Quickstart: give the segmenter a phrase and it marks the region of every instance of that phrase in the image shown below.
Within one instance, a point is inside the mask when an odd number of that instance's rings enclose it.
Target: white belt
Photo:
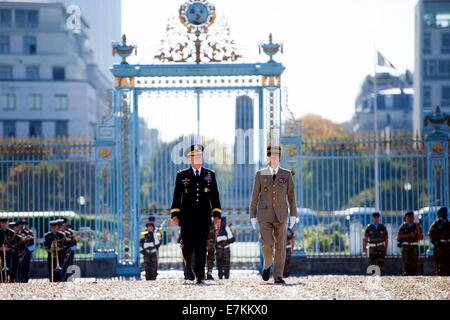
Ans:
[[[224,241],[228,240],[227,236],[218,236],[217,238],[217,242]]]
[[[225,249],[230,247],[229,243],[228,245],[224,246],[218,245],[218,248],[221,249]]]
[[[401,244],[404,245],[408,245],[412,246],[415,245],[419,245],[419,243],[417,242],[405,242]]]
[[[150,249],[150,253],[155,253],[158,251],[156,249],[152,249],[151,251]]]
[[[291,245],[287,245],[286,248],[287,249],[291,248],[292,246]]]
[[[143,244],[143,248],[145,249],[155,247],[154,243],[152,242],[146,242]]]
[[[384,243],[371,243],[373,244],[369,243],[368,246],[371,247],[375,247],[384,246]]]

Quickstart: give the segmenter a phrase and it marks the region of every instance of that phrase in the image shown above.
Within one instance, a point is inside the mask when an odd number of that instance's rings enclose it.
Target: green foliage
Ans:
[[[333,252],[337,253],[343,251],[348,251],[348,243],[347,238],[345,232],[338,229],[334,226],[330,224],[326,228],[322,225],[310,227],[304,229],[304,243],[306,252],[310,253],[315,252],[315,253],[326,252]]]

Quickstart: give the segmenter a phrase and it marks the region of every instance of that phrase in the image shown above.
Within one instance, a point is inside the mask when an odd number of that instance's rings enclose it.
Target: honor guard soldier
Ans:
[[[211,218],[214,217],[214,223],[216,230],[220,228],[221,208],[215,172],[203,167],[203,155],[204,147],[200,145],[192,145],[185,153],[191,164],[190,168],[178,172],[176,179],[174,191],[173,202],[171,208],[171,220],[173,225],[179,225],[181,228],[181,245],[183,254],[185,270],[185,280],[192,280],[197,279],[197,284],[203,284],[205,279],[205,271],[207,240],[211,224]],[[195,259],[194,274],[192,271],[192,259]]]
[[[65,233],[66,240],[63,252],[64,256],[63,271],[64,279],[66,282],[69,276],[70,276],[67,272],[69,266],[73,265],[75,253],[76,253],[77,245],[75,232],[69,226],[67,218],[61,218],[57,220],[59,227],[59,231]]]
[[[402,262],[403,276],[417,276],[417,271],[419,252],[419,241],[423,239],[421,228],[419,223],[414,222],[414,212],[407,212],[405,215],[405,222],[401,226],[398,233],[397,239],[398,243],[398,247],[401,248]]]
[[[148,219],[148,223],[153,223],[154,227],[154,234],[160,244],[158,245],[156,249],[157,250],[157,254],[159,257],[159,249],[161,245],[162,241],[163,233],[163,227],[166,222],[167,221],[163,221],[159,227],[156,226],[156,219],[154,216],[150,216]],[[140,234],[140,239],[143,239],[147,233],[147,226]]]
[[[12,241],[15,234],[14,231],[9,228],[8,221],[5,217],[0,220],[1,227],[0,232],[0,246],[1,269],[0,267],[1,273],[1,281],[5,283],[12,281],[12,273],[11,268],[12,258]]]
[[[388,246],[388,233],[386,227],[380,223],[380,213],[376,212],[372,214],[372,224],[369,224],[366,229],[363,241],[363,249],[365,254],[367,254],[367,247],[369,247],[369,260],[371,265],[375,265],[379,267],[381,274],[379,275],[384,275],[384,267],[386,251]]]
[[[215,226],[214,223],[211,223],[208,236],[207,243],[207,280],[214,280],[212,273],[214,267],[215,259],[215,254],[216,238],[218,231]]]
[[[290,261],[294,248],[294,233],[292,229],[293,228],[288,228],[287,233],[286,252],[286,257],[283,275],[283,277],[287,278],[290,274],[289,269]]]
[[[144,257],[144,266],[145,270],[146,280],[156,280],[157,276],[158,258],[157,251],[160,245],[160,242],[157,235],[155,231],[155,227],[154,223],[148,222],[146,225],[146,232],[142,233],[140,241],[141,251]]]
[[[430,239],[434,246],[435,267],[436,271],[436,275],[441,276],[450,276],[450,223],[448,220],[448,209],[445,206],[437,211],[438,218],[432,225],[429,231],[429,235]]]
[[[230,276],[231,256],[231,244],[235,242],[235,238],[231,229],[231,225],[227,225],[226,217],[221,217],[221,227],[217,235],[216,244],[216,259],[219,279],[223,279],[224,276],[228,280]]]
[[[25,238],[24,243],[25,241],[25,249],[23,255],[20,259],[19,264],[19,282],[28,283],[30,276],[30,267],[32,255],[35,250],[34,236],[32,231],[28,227],[28,222],[25,220],[18,221],[19,225],[19,233]]]
[[[64,280],[63,273],[64,249],[65,244],[66,240],[65,234],[59,230],[59,221],[51,221],[50,226],[51,230],[45,234],[44,239],[44,246],[48,254],[48,269],[50,282],[61,282]]]
[[[18,233],[19,229],[19,224],[16,222],[9,223],[9,228],[14,231],[14,235],[11,241],[11,267],[10,282],[18,282],[19,276],[19,263],[20,259],[23,255],[25,250],[25,237]]]

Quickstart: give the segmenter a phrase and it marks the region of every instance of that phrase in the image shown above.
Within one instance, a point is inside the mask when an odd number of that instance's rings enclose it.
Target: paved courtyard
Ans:
[[[154,299],[163,300],[215,300],[219,299],[232,300],[305,300],[316,299],[325,300],[360,299],[364,300],[423,299],[450,299],[450,277],[387,277],[349,276],[327,276],[293,277],[286,279],[287,284],[283,286],[274,285],[272,281],[263,282],[259,275],[252,271],[233,271],[230,280],[222,280],[210,281],[201,287],[189,282],[184,282],[182,273],[178,271],[162,271],[156,282],[116,279],[105,280],[99,279],[78,279],[74,282],[69,283],[51,284],[46,280],[33,280],[28,284],[0,284],[0,300],[7,299],[32,299],[71,300],[76,299],[89,300],[93,299],[122,300],[150,300]]]

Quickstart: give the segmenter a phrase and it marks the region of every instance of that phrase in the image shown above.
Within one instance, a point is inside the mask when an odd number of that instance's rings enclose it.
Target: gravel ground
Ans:
[[[37,300],[79,300],[154,300],[193,300],[308,300],[312,299],[329,300],[347,300],[351,299],[364,300],[370,300],[441,299],[450,300],[450,277],[384,277],[352,276],[325,276],[291,277],[286,279],[287,284],[282,286],[274,285],[272,280],[264,283],[257,273],[250,271],[236,271],[232,273],[230,280],[223,280],[209,281],[203,286],[198,286],[191,282],[185,282],[182,273],[177,271],[161,271],[156,282],[116,279],[107,280],[95,279],[78,279],[70,283],[51,284],[46,280],[33,280],[27,284],[0,284],[0,300],[26,300],[30,299]]]

